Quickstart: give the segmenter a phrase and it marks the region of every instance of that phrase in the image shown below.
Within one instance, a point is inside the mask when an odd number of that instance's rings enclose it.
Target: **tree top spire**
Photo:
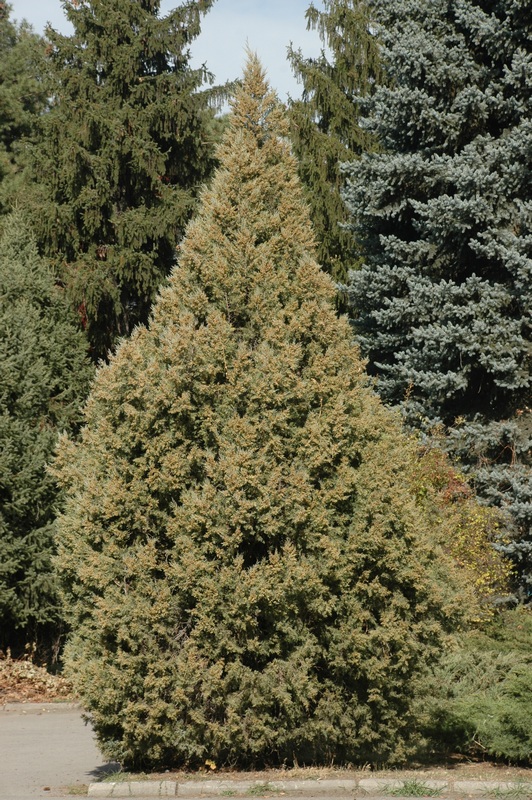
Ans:
[[[256,53],[247,46],[246,53],[247,57],[242,84],[230,104],[232,110],[231,121],[231,131],[242,130],[250,130],[262,143],[273,134],[279,136],[288,136],[288,123],[282,106],[275,91],[271,89],[264,69]]]

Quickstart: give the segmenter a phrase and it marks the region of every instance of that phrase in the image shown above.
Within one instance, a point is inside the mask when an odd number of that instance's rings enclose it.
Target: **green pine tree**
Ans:
[[[349,186],[345,193],[355,234],[366,250],[366,266],[352,275],[351,296],[353,315],[370,371],[378,376],[378,391],[387,402],[403,405],[409,423],[426,429],[441,423],[448,428],[448,447],[473,476],[479,493],[488,501],[510,512],[513,542],[504,547],[517,565],[523,595],[532,595],[532,397],[531,393],[532,335],[530,300],[532,295],[531,154],[532,19],[530,5],[520,0],[466,0],[460,3],[437,0],[378,0],[374,5],[384,47],[384,62],[390,81],[373,96],[370,129],[380,138],[386,151],[368,156],[349,168]]]
[[[68,493],[59,525],[58,558],[72,629],[65,661],[106,755],[132,765],[202,765],[207,757],[220,765],[295,762],[392,761],[404,757],[415,723],[410,712],[418,675],[438,651],[444,626],[458,621],[452,567],[435,540],[437,532],[415,501],[414,451],[397,422],[367,386],[357,348],[351,344],[347,320],[336,318],[333,284],[316,263],[313,234],[288,139],[288,122],[255,57],[250,58],[219,155],[221,164],[183,241],[178,264],[156,302],[149,328],[139,327],[97,374],[79,443],[63,440],[55,468]]]
[[[136,324],[146,320],[157,289],[169,272],[174,261],[176,245],[193,210],[198,187],[209,175],[213,167],[212,114],[208,107],[209,92],[198,92],[207,72],[190,68],[189,44],[200,31],[200,18],[215,0],[182,3],[166,17],[159,17],[159,0],[81,0],[75,3],[65,2],[65,12],[75,31],[68,37],[49,29],[48,68],[50,75],[51,109],[42,118],[41,140],[34,152],[29,187],[19,201],[28,205],[41,252],[51,259],[86,327],[94,358],[103,357],[119,336],[128,335]]]
[[[5,216],[0,243],[0,619],[0,650],[10,646],[14,654],[23,650],[25,643],[45,648],[57,633],[60,616],[55,576],[52,568],[54,507],[57,500],[57,486],[46,468],[52,457],[59,431],[75,431],[81,419],[80,407],[87,393],[92,370],[86,357],[86,342],[69,311],[62,291],[57,286],[47,264],[40,258],[27,226],[19,214]]]
[[[373,90],[382,77],[379,46],[371,26],[371,10],[366,0],[324,0],[324,8],[321,12],[311,4],[306,15],[308,28],[318,29],[325,51],[316,59],[305,58],[301,52],[289,48],[289,58],[296,75],[303,85],[302,99],[290,104],[291,135],[295,153],[299,161],[299,175],[304,185],[318,242],[318,261],[335,280],[345,283],[358,255],[352,236],[341,226],[350,218],[339,190],[345,185],[340,163],[357,159],[361,153],[375,150],[376,138],[360,124],[361,103]]]
[[[24,162],[25,144],[32,139],[36,129],[38,118],[46,106],[47,98],[42,79],[41,71],[44,53],[44,40],[35,34],[25,22],[17,26],[10,20],[11,6],[6,3],[0,3],[0,206],[0,214],[5,213],[9,210],[10,200]]]

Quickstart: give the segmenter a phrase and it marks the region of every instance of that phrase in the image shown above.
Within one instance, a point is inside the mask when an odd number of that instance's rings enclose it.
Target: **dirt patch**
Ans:
[[[29,659],[12,659],[9,654],[0,658],[0,704],[11,702],[42,702],[71,701],[75,699],[70,685],[66,679],[49,673],[46,668],[36,665]]]

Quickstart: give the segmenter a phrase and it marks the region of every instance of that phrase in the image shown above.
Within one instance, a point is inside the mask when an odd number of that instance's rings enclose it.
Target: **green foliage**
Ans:
[[[277,787],[267,782],[254,785],[248,789],[246,794],[250,796],[260,796],[276,794],[280,791]]]
[[[459,638],[455,646],[441,661],[434,673],[432,690],[429,695],[433,698],[425,709],[430,720],[427,729],[433,747],[441,752],[459,751],[469,754],[480,754],[489,758],[502,758],[515,762],[530,763],[532,750],[532,720],[529,712],[532,706],[532,614],[528,608],[519,607],[515,610],[502,613],[481,631],[472,632]]]
[[[532,592],[531,365],[530,299],[532,291],[531,183],[532,125],[530,100],[532,81],[532,21],[530,5],[520,0],[466,0],[457,4],[441,0],[375,0],[373,8],[383,46],[383,62],[389,81],[373,95],[368,126],[381,140],[385,151],[368,156],[348,169],[349,183],[344,196],[352,214],[352,229],[365,250],[365,265],[352,276],[350,292],[354,320],[369,370],[378,376],[378,391],[387,402],[401,404],[410,425],[429,430],[439,421],[448,428],[448,447],[472,476],[479,494],[488,502],[509,511],[513,524],[512,541],[503,547],[515,562],[523,597]]]
[[[44,51],[44,42],[42,38],[34,34],[26,22],[16,27],[10,19],[11,6],[3,2],[0,6],[0,207],[0,213],[5,213],[9,206],[9,198],[15,191],[13,184],[17,179],[23,163],[24,149],[24,142],[31,138],[36,127],[38,116],[46,106],[46,93],[43,85],[41,67]]]
[[[341,226],[349,217],[340,193],[345,181],[339,163],[353,160],[362,153],[375,149],[375,137],[359,124],[361,100],[372,92],[377,82],[382,79],[378,44],[372,32],[370,8],[364,0],[325,0],[323,12],[310,5],[306,15],[308,28],[318,29],[322,41],[330,56],[323,51],[318,59],[305,59],[301,52],[289,48],[289,58],[294,72],[303,85],[302,100],[290,103],[291,137],[299,164],[299,174],[304,186],[317,239],[318,260],[322,267],[337,280],[346,282],[348,269],[352,268],[357,256],[352,236]]]
[[[128,335],[136,324],[146,320],[157,288],[168,274],[174,261],[176,247],[194,207],[198,186],[209,176],[213,166],[213,112],[208,108],[209,92],[197,92],[206,75],[205,69],[193,70],[189,64],[189,44],[199,33],[200,16],[210,8],[213,0],[182,3],[166,17],[159,17],[159,2],[140,0],[86,0],[76,3],[65,2],[65,12],[74,29],[73,36],[63,36],[49,28],[48,64],[51,107],[41,120],[41,139],[33,151],[27,186],[18,199],[29,211],[41,251],[51,259],[87,332],[94,358],[104,357],[118,336]]]
[[[251,56],[219,155],[221,164],[184,239],[169,285],[160,292],[148,329],[140,326],[97,373],[79,444],[63,439],[55,468],[68,493],[59,525],[58,562],[73,634],[66,650],[66,667],[89,712],[104,753],[129,765],[246,765],[291,762],[397,761],[404,757],[416,732],[411,708],[418,676],[438,653],[445,628],[460,623],[463,601],[456,596],[457,576],[437,540],[438,530],[416,504],[414,482],[415,448],[367,384],[357,349],[350,341],[348,322],[335,314],[333,284],[315,262],[311,225],[288,141],[288,124],[255,58]]]
[[[384,790],[388,796],[411,797],[436,797],[440,795],[442,790],[428,786],[428,785],[414,778],[403,781],[399,787],[386,787]]]
[[[52,456],[59,431],[75,431],[80,421],[80,405],[86,395],[91,371],[85,357],[86,343],[70,315],[62,292],[56,285],[47,264],[38,256],[35,244],[19,214],[5,217],[0,243],[0,615],[2,619],[0,648],[11,647],[15,653],[27,643],[46,644],[60,618],[55,578],[52,569],[54,505],[57,498],[57,487],[45,468]]]

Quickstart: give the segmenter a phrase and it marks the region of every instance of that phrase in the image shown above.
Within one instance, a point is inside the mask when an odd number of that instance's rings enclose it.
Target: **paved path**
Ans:
[[[96,780],[104,767],[105,761],[96,746],[91,728],[83,722],[80,708],[72,704],[17,704],[0,705],[0,798],[8,798],[30,800],[41,797],[55,797],[68,794],[68,786],[71,792],[77,787],[79,792],[92,781]]]

